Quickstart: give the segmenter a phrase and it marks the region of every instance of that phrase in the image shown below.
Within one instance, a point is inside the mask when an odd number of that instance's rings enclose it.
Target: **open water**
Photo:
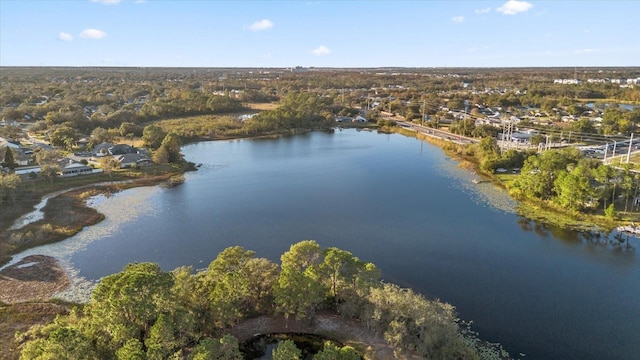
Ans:
[[[203,269],[227,246],[240,245],[274,261],[295,242],[312,238],[324,247],[335,246],[352,252],[362,260],[373,262],[382,270],[384,279],[456,305],[461,319],[473,321],[473,327],[483,339],[501,343],[513,356],[528,359],[639,359],[640,349],[640,266],[637,253],[638,239],[621,244],[609,234],[579,232],[547,227],[515,215],[516,204],[501,190],[489,183],[473,184],[474,175],[460,168],[438,148],[405,136],[344,129],[333,134],[319,132],[280,139],[207,142],[188,145],[182,150],[188,160],[203,164],[197,172],[187,174],[185,184],[174,188],[141,188],[124,191],[109,198],[98,198],[94,205],[108,217],[104,222],[86,229],[66,242],[33,249],[29,252],[56,255],[76,276],[76,285],[119,271],[129,262],[153,261],[168,271],[184,264]]]

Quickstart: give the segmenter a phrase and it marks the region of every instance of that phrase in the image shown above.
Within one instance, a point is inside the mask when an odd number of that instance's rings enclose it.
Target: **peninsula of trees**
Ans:
[[[292,245],[281,257],[280,265],[263,258],[256,258],[254,252],[236,246],[225,249],[205,270],[194,273],[191,267],[182,267],[169,272],[162,271],[158,265],[150,263],[129,264],[120,272],[103,278],[94,290],[89,304],[75,308],[68,316],[60,316],[51,324],[35,327],[17,338],[23,345],[20,359],[242,359],[238,341],[229,333],[233,326],[247,318],[267,314],[279,314],[285,317],[312,322],[318,310],[327,310],[338,313],[344,318],[357,320],[369,330],[383,335],[399,354],[412,353],[422,357],[436,359],[478,359],[478,344],[462,335],[453,306],[437,301],[430,301],[408,289],[381,282],[379,269],[373,264],[360,260],[347,251],[332,247],[323,249],[315,241],[306,240]],[[357,359],[366,349],[346,346],[341,350],[328,343],[313,359]],[[291,342],[282,342],[279,359],[296,359],[283,355],[291,353]]]

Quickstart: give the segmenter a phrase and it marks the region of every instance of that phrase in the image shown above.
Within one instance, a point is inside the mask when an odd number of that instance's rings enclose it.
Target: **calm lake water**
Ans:
[[[199,171],[187,175],[185,184],[171,189],[153,188],[132,189],[98,201],[95,206],[107,215],[107,220],[58,245],[67,264],[81,277],[92,280],[121,270],[128,262],[157,261],[166,271],[185,264],[203,269],[227,246],[240,245],[276,262],[292,243],[313,238],[323,247],[336,246],[380,267],[385,280],[416,289],[429,297],[455,304],[462,319],[473,320],[473,327],[486,341],[499,342],[514,356],[524,353],[527,359],[637,359],[640,352],[640,265],[637,254],[638,239],[629,240],[635,250],[611,244],[612,238],[549,228],[521,218],[514,213],[515,204],[500,190],[488,183],[472,184],[473,174],[461,169],[438,148],[408,137],[347,130],[331,134],[319,132],[274,140],[246,140],[198,143],[184,147],[185,158],[202,165]],[[33,250],[45,254],[52,247]]]

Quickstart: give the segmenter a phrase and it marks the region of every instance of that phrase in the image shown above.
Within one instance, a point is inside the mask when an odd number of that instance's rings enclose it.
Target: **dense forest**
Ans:
[[[255,257],[255,253],[237,246],[225,249],[204,270],[195,272],[189,267],[181,267],[169,272],[162,271],[158,265],[150,263],[129,264],[120,272],[103,278],[93,292],[89,304],[75,307],[68,316],[60,316],[51,324],[36,327],[17,337],[22,344],[22,359],[242,359],[238,340],[228,333],[232,327],[249,317],[278,314],[291,318],[313,322],[317,311],[326,310],[338,313],[344,318],[357,320],[370,331],[381,334],[399,353],[414,353],[422,357],[434,359],[477,359],[481,345],[472,338],[464,337],[452,306],[438,301],[430,301],[410,290],[380,281],[380,270],[373,264],[360,260],[347,251],[332,247],[323,249],[314,241],[306,240],[292,245],[281,257],[280,265],[263,258]],[[315,355],[314,359],[355,359],[362,350],[346,346],[341,350],[334,345],[325,345],[325,350]],[[292,343],[282,342],[281,347],[290,347]],[[279,349],[282,354],[289,353],[284,349]],[[281,356],[276,359],[295,359]]]

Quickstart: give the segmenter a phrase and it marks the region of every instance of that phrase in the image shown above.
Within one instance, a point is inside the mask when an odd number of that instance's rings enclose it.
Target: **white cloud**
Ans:
[[[79,36],[82,38],[89,39],[101,39],[107,36],[107,33],[103,31],[97,29],[89,28],[91,29],[86,29],[81,32]]]
[[[464,22],[464,16],[455,16],[451,18],[452,21],[456,23],[460,23]]]
[[[262,19],[262,20],[255,22],[251,25],[249,27],[250,30],[255,31],[261,31],[269,29],[273,27],[274,26],[273,22],[267,19]]]
[[[91,2],[98,3],[102,3],[108,5],[115,5],[121,2],[121,0],[91,0]]]
[[[586,48],[584,49],[579,49],[574,51],[575,54],[587,54],[600,52],[600,49]]]
[[[473,11],[477,14],[486,14],[490,12],[491,10],[491,8],[485,8],[483,9],[477,9]]]
[[[317,48],[312,50],[311,53],[316,56],[320,56],[330,54],[331,52],[331,50],[324,46],[320,46]]]
[[[530,3],[525,1],[513,0],[509,0],[500,7],[495,10],[502,13],[506,15],[513,15],[530,10],[534,6]]]
[[[69,41],[73,40],[73,36],[71,34],[63,32],[60,32],[60,34],[58,36],[59,39],[65,41]]]

